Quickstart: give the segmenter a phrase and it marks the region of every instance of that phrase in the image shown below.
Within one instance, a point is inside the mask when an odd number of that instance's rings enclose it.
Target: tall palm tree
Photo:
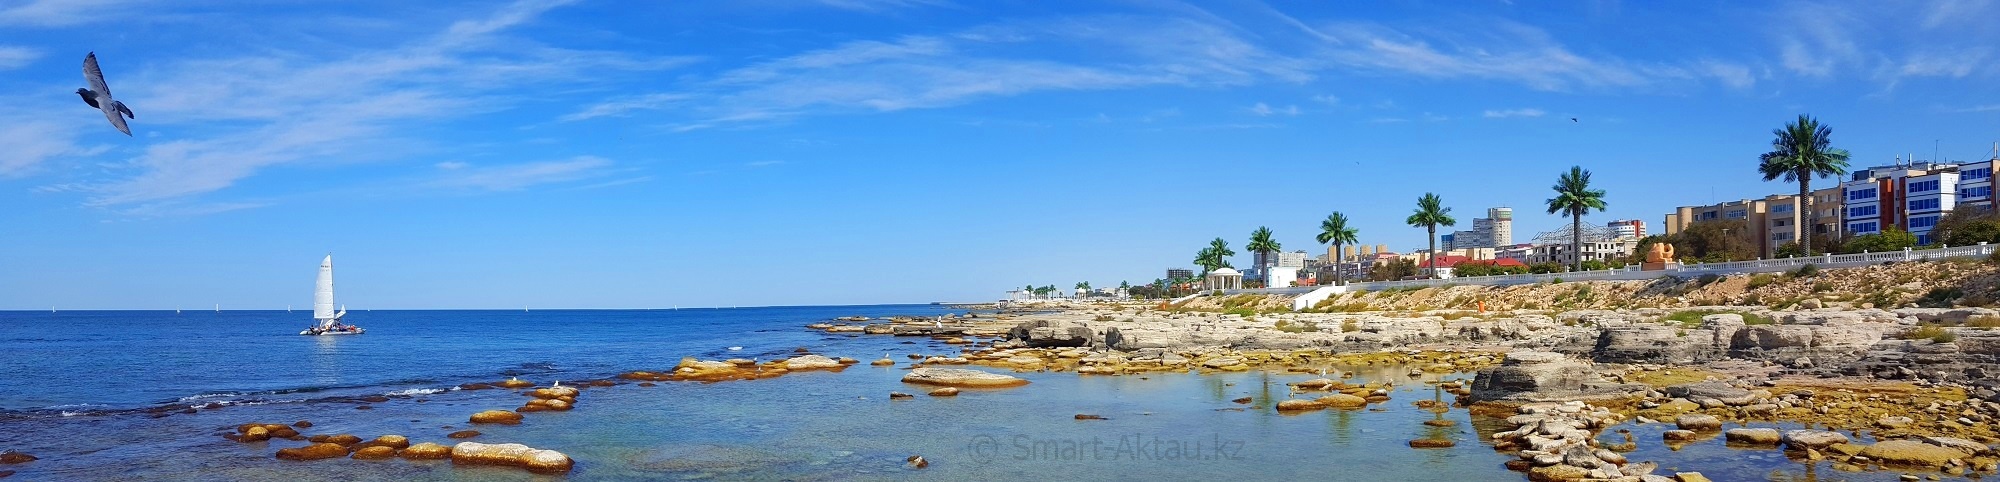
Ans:
[[[1348,225],[1348,219],[1342,212],[1334,211],[1321,224],[1322,231],[1317,237],[1317,241],[1321,243],[1330,243],[1333,248],[1335,259],[1336,286],[1344,284],[1344,273],[1341,269],[1344,263],[1344,254],[1341,247],[1358,242],[1358,230]]]
[[[1202,268],[1201,274],[1205,276],[1209,272],[1219,267],[1215,263],[1213,253],[1213,249],[1209,247],[1202,247],[1197,253],[1193,263]]]
[[[1758,169],[1766,182],[1781,178],[1785,181],[1799,183],[1799,193],[1794,209],[1794,226],[1800,233],[1796,238],[1804,254],[1811,255],[1811,229],[1805,225],[1805,211],[1810,209],[1810,183],[1813,176],[1824,178],[1845,174],[1850,154],[1845,150],[1830,147],[1830,129],[1808,115],[1801,114],[1797,120],[1773,131],[1772,151],[1761,155]]]
[[[1252,233],[1246,249],[1259,254],[1263,261],[1257,268],[1266,287],[1269,287],[1269,269],[1274,262],[1270,257],[1270,253],[1278,251],[1282,249],[1280,244],[1272,238],[1272,233],[1269,228],[1261,226]]]
[[[1218,268],[1228,267],[1232,267],[1227,258],[1238,254],[1230,249],[1227,242],[1222,238],[1219,237],[1212,240],[1209,247],[1215,262]]]
[[[1418,201],[1416,210],[1405,220],[1409,226],[1426,228],[1428,236],[1428,266],[1432,277],[1436,277],[1436,231],[1438,226],[1455,226],[1455,219],[1449,215],[1451,209],[1442,205],[1441,198],[1433,193],[1426,193]]]
[[[1601,212],[1606,209],[1605,191],[1600,189],[1590,189],[1590,171],[1584,170],[1579,166],[1573,166],[1569,171],[1561,175],[1552,189],[1557,193],[1556,197],[1547,200],[1548,214],[1566,214],[1572,217],[1572,253],[1575,258],[1574,271],[1582,271],[1583,256],[1580,250],[1580,217],[1593,209]]]
[[[1079,298],[1081,298],[1083,294],[1087,292],[1091,289],[1091,284],[1087,281],[1078,282],[1075,286]]]

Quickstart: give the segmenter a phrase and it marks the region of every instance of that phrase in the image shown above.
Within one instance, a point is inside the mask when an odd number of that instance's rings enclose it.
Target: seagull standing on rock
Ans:
[[[121,102],[114,99],[102,74],[95,56],[93,51],[86,56],[83,66],[83,74],[90,88],[80,88],[75,92],[88,104],[102,111],[113,126],[125,135],[132,136],[131,131],[126,122],[126,118],[136,118],[131,110]]]

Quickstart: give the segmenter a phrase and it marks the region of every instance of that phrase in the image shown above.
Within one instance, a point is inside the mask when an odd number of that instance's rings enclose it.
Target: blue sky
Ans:
[[[950,0],[377,2],[317,3],[99,0],[0,2],[0,309],[306,306],[318,257],[335,252],[342,302],[361,308],[659,307],[993,300],[1011,286],[1153,280],[1219,235],[1239,249],[1253,228],[1270,225],[1286,248],[1324,252],[1313,240],[1318,220],[1337,209],[1356,219],[1363,243],[1421,247],[1424,232],[1401,224],[1420,194],[1437,191],[1465,226],[1490,206],[1514,206],[1519,238],[1566,224],[1539,208],[1556,176],[1573,163],[1592,169],[1612,208],[1589,221],[1639,217],[1654,228],[1671,207],[1793,191],[1754,174],[1772,129],[1803,112],[1820,117],[1859,164],[1884,164],[1905,153],[1959,160],[1985,158],[2000,135],[2000,4],[1990,2],[964,2]],[[87,51],[97,52],[114,93],[137,113],[128,139],[72,94]]]

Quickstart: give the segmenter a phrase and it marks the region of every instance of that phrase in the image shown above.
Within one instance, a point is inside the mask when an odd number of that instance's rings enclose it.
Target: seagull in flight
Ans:
[[[1569,119],[1574,123],[1580,122],[1577,117],[1573,117]]]
[[[86,56],[83,65],[83,74],[90,88],[80,88],[75,92],[88,104],[102,111],[113,126],[125,135],[132,136],[131,131],[126,122],[126,118],[136,118],[131,110],[121,102],[114,99],[103,77],[95,55],[93,51]]]

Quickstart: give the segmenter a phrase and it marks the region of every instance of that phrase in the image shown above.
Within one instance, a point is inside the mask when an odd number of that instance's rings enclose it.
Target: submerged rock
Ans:
[[[460,442],[451,449],[451,459],[454,464],[475,465],[495,465],[519,467],[533,472],[547,474],[558,474],[570,471],[574,463],[568,456],[553,450],[536,449],[520,444],[486,444],[475,442]]]
[[[964,387],[1010,387],[1026,385],[1028,381],[1012,376],[967,369],[921,367],[912,370],[901,379],[906,383],[912,383]]]
[[[14,451],[8,451],[4,452],[0,452],[0,464],[18,464],[38,460],[38,457],[27,453]]]
[[[515,425],[520,423],[523,417],[520,413],[502,410],[489,410],[473,414],[470,418],[470,423],[485,423]]]
[[[392,458],[396,456],[397,449],[385,446],[367,446],[354,451],[352,455],[353,459],[383,459]]]
[[[462,430],[447,434],[447,438],[458,439],[462,439],[476,437],[483,433],[475,430]]]
[[[932,390],[928,393],[930,396],[945,397],[955,396],[959,394],[959,389],[955,387],[943,387]]]
[[[316,460],[348,456],[349,450],[347,446],[331,443],[317,443],[303,447],[279,449],[276,453],[276,458],[283,460]]]
[[[827,370],[838,369],[845,366],[838,361],[824,356],[816,355],[804,355],[785,360],[785,368],[792,371],[813,370]]]
[[[1725,431],[1724,436],[1727,441],[1733,442],[1762,445],[1777,445],[1783,438],[1778,430],[1771,428],[1735,428]]]
[[[1938,446],[1912,440],[1892,440],[1878,443],[1864,448],[1860,455],[1887,465],[1896,465],[1930,467],[1939,467],[1955,459],[1963,459],[1971,454],[1955,449]]]
[[[1298,411],[1317,410],[1326,408],[1326,405],[1320,402],[1312,400],[1290,399],[1278,403],[1275,408],[1279,411]]]
[[[1850,439],[1842,433],[1823,430],[1802,430],[1786,430],[1783,435],[1783,441],[1786,445],[1795,449],[1815,449],[1824,448],[1832,445],[1848,443]]]
[[[399,455],[405,459],[418,460],[432,460],[448,458],[452,452],[452,448],[447,446],[429,442],[412,445],[401,451]]]

